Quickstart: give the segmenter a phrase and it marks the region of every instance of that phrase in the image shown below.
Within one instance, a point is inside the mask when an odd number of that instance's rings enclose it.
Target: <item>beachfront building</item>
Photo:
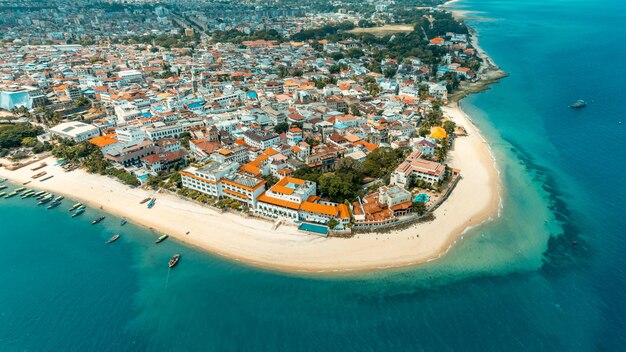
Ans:
[[[311,198],[315,198],[316,194],[316,183],[291,177],[284,177],[260,197],[256,208],[256,212],[261,215],[274,218],[281,217],[287,218],[293,220],[299,220],[299,210],[303,202]]]
[[[75,121],[62,123],[50,128],[50,133],[54,136],[70,139],[76,142],[82,142],[91,139],[100,135],[100,131],[97,127],[81,122]]]
[[[414,151],[397,167],[391,175],[391,179],[390,184],[394,184],[402,187],[407,188],[412,181],[422,180],[432,184],[442,181],[445,175],[446,166],[443,164],[427,160],[420,158],[422,152],[418,151]]]
[[[255,211],[259,215],[266,217],[287,219],[293,221],[301,221],[325,224],[330,220],[335,219],[346,225],[350,220],[350,213],[348,207],[344,204],[336,204],[328,202],[320,203],[320,197],[316,195],[316,185],[314,182],[286,176],[284,177],[266,192],[259,197]]]
[[[238,173],[239,164],[234,162],[223,163],[215,161],[211,161],[200,167],[191,166],[180,172],[183,186],[217,198],[226,197],[237,200],[248,205],[250,207],[254,207],[258,198],[265,190],[265,181],[259,179],[246,176]]]

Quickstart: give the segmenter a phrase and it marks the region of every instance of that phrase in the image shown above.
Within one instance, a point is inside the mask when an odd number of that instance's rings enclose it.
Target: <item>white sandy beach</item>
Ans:
[[[445,112],[458,124],[465,127],[470,136],[458,138],[449,158],[449,165],[462,170],[462,179],[450,196],[435,212],[436,219],[430,222],[415,225],[406,229],[383,234],[361,234],[349,239],[319,237],[300,233],[292,226],[282,226],[272,231],[272,223],[229,213],[220,214],[210,209],[171,195],[159,194],[155,207],[149,210],[138,202],[154,193],[139,189],[132,189],[110,178],[89,174],[81,170],[65,173],[62,168],[53,166],[54,159],[47,160],[49,166],[43,169],[55,177],[44,182],[34,181],[28,184],[29,188],[43,189],[79,200],[95,208],[102,207],[105,211],[172,236],[188,244],[231,259],[262,267],[295,272],[335,272],[360,271],[407,266],[425,262],[441,257],[468,227],[474,226],[497,215],[500,201],[498,172],[487,144],[464,114],[457,107],[445,107]],[[20,184],[30,179],[34,173],[29,165],[13,172],[0,167],[0,175]]]

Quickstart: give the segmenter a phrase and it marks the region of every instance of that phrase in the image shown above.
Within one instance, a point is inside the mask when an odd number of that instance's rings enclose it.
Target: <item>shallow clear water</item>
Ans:
[[[623,293],[626,288],[624,214],[626,187],[620,182],[626,173],[624,123],[626,119],[623,83],[626,73],[622,68],[626,50],[621,43],[626,34],[623,1],[462,0],[455,7],[481,11],[483,19],[471,21],[481,36],[481,45],[510,76],[494,86],[492,90],[467,98],[462,104],[489,140],[505,185],[501,219],[468,232],[445,258],[422,267],[356,277],[329,278],[293,276],[259,270],[217,258],[169,240],[155,246],[156,233],[129,224],[120,229],[119,220],[110,217],[94,227],[89,222],[101,214],[92,208],[79,218],[71,219],[67,210],[71,202],[50,211],[18,198],[0,199],[0,255],[4,263],[0,273],[0,350],[90,351],[291,350],[333,351],[338,350],[406,351],[477,350],[624,350],[626,325]],[[184,254],[177,268],[168,271],[167,261],[175,252]],[[573,110],[566,107],[578,98],[593,102],[585,109]],[[117,231],[123,237],[112,245],[103,243]]]

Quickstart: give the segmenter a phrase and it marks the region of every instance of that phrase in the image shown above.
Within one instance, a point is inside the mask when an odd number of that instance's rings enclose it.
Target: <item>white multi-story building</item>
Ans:
[[[250,207],[254,207],[258,198],[265,190],[265,181],[242,175],[236,172],[239,168],[239,164],[234,162],[222,163],[216,161],[212,161],[200,167],[189,167],[180,172],[183,186],[218,198],[225,197],[237,200],[246,204]]]
[[[141,112],[135,105],[129,102],[124,100],[114,104],[114,109],[118,122],[118,124],[126,122],[130,120],[133,120],[140,116]]]
[[[246,131],[243,136],[245,143],[251,146],[259,148],[263,150],[271,147],[276,144],[280,142],[280,136],[277,134],[272,132],[268,132],[260,134],[250,131]]]
[[[100,132],[98,128],[92,125],[87,124],[82,122],[73,121],[71,122],[62,123],[50,128],[50,133],[55,136],[62,138],[66,138],[74,140],[76,142],[80,142],[99,136]]]
[[[420,158],[421,152],[419,151],[414,151],[397,167],[391,175],[390,184],[394,184],[406,188],[409,184],[412,177],[415,180],[423,180],[431,184],[432,184],[442,181],[445,175],[446,166],[443,164],[427,160]]]
[[[180,124],[168,125],[162,122],[158,122],[149,127],[148,126],[145,130],[147,138],[152,141],[156,141],[163,138],[178,138],[184,131],[183,127]]]
[[[124,83],[131,83],[142,82],[144,78],[142,72],[137,70],[124,70],[126,71],[122,71],[118,72],[118,75]]]
[[[135,145],[141,143],[146,137],[145,131],[138,126],[125,126],[116,128],[117,139],[125,145],[129,146],[130,145]]]

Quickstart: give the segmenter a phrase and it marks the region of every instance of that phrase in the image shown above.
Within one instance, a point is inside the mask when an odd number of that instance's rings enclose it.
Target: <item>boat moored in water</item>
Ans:
[[[48,198],[46,198],[41,200],[36,204],[41,205],[42,205],[47,203],[51,201],[52,201],[52,197]]]
[[[0,185],[0,190],[6,189],[8,186],[6,185]]]
[[[7,198],[10,198],[15,196],[19,193],[14,191],[10,193],[3,197]]]
[[[582,108],[586,106],[587,106],[587,104],[584,100],[580,99],[568,107],[573,108]]]
[[[167,234],[165,234],[161,236],[155,241],[155,244],[161,243],[162,242],[169,237]]]
[[[120,235],[118,234],[116,234],[110,238],[107,242],[107,244],[109,244],[117,240],[118,238],[119,240]]]
[[[70,211],[76,210],[77,209],[82,206],[84,205],[81,203],[77,203],[73,205],[69,210]]]
[[[60,201],[56,201],[54,202],[47,207],[47,209],[52,209],[60,205],[61,203]]]
[[[127,220],[125,219],[121,219],[120,224],[120,226],[124,226],[127,222]]]
[[[99,217],[96,219],[92,221],[92,225],[94,225],[100,222],[106,218],[104,216],[100,216],[102,217]]]
[[[72,217],[76,217],[84,213],[86,209],[86,208],[82,207],[84,208],[78,208],[72,215]]]
[[[181,256],[180,254],[176,254],[170,259],[168,264],[169,268],[173,268],[179,261]]]

